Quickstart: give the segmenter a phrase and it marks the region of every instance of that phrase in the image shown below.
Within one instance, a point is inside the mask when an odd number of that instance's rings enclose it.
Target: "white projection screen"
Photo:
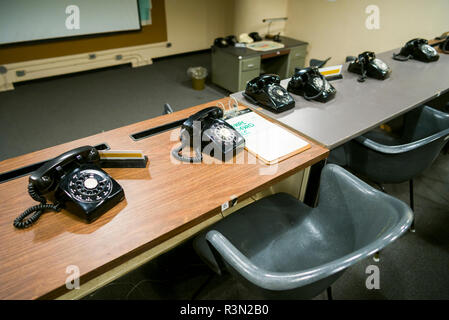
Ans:
[[[112,32],[136,30],[140,29],[139,13],[137,0],[22,0],[0,0],[0,45],[19,42],[40,40]]]

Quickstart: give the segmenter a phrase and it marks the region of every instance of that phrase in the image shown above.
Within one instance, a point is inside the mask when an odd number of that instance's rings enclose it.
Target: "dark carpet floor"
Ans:
[[[207,82],[206,90],[196,91],[191,88],[191,82],[185,71],[191,66],[203,66],[210,70],[210,53],[201,53],[161,59],[149,66],[134,69],[129,66],[124,66],[18,84],[14,91],[0,93],[0,124],[2,132],[0,140],[1,160],[94,134],[160,115],[164,103],[168,102],[177,110],[227,96],[230,93]],[[348,269],[333,287],[334,299],[449,299],[449,155],[441,155],[432,167],[415,180],[416,233],[408,233],[381,252],[380,263],[370,258]],[[191,240],[183,244],[89,295],[85,299],[252,299],[258,298],[229,275],[215,276],[193,252]],[[380,290],[368,290],[365,285],[367,265],[378,265],[380,272]],[[386,185],[386,191],[408,203],[408,184]],[[325,299],[324,293],[315,299]]]
[[[228,96],[229,92],[208,82],[204,90],[192,90],[191,78],[187,75],[187,68],[194,66],[204,66],[210,71],[211,60],[209,52],[170,57],[156,60],[152,65],[136,68],[127,65],[32,81],[16,84],[13,91],[0,92],[0,161],[9,158],[123,126],[161,115],[164,103],[169,103],[175,111]]]

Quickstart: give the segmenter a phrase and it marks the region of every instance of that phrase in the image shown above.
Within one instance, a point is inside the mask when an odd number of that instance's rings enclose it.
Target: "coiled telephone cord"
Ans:
[[[320,76],[323,82],[323,85],[321,89],[318,94],[317,94],[313,96],[307,96],[305,92],[305,90],[303,96],[306,100],[312,100],[318,98],[325,90],[325,82],[326,80],[324,76],[320,74]]]
[[[52,210],[58,212],[62,209],[62,205],[58,203],[52,204],[47,204],[46,202],[47,200],[42,196],[34,189],[34,185],[30,183],[28,186],[28,194],[36,201],[41,203],[31,207],[26,210],[20,215],[15,219],[13,224],[15,228],[22,229],[27,228],[34,224],[46,210]]]
[[[393,53],[393,59],[399,61],[407,61],[412,58],[412,55],[404,56],[399,54]]]
[[[194,153],[195,151],[195,155],[194,157],[182,156],[181,153],[183,148],[187,146],[187,144],[183,138],[182,137],[186,134],[186,130],[182,129],[180,136],[181,136],[181,145],[176,148],[172,150],[172,153],[173,157],[180,161],[184,162],[193,163],[198,163],[202,162],[202,156],[201,152],[199,148],[195,148]]]

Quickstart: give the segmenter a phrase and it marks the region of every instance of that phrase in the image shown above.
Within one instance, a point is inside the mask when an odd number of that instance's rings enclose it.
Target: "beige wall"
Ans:
[[[263,37],[267,32],[268,24],[261,21],[265,18],[275,18],[288,16],[287,15],[288,0],[235,0],[234,11],[234,24],[233,33],[237,36],[242,33],[259,32]],[[270,30],[270,33],[274,34],[283,31],[285,27],[285,21],[277,21],[272,23]]]
[[[165,0],[167,24],[167,31],[168,41],[172,43],[172,47],[163,50],[162,55],[168,55],[210,48],[215,38],[221,36],[226,36],[232,33],[233,23],[233,12],[234,2],[225,0]]]
[[[261,20],[265,18],[287,17],[288,0],[165,0],[167,23],[167,27],[168,41],[174,45],[170,48],[162,49],[161,55],[168,55],[205,49],[209,48],[212,44],[214,39],[218,37],[223,37],[233,34],[237,36],[241,33],[259,32],[262,36],[266,34],[268,25]],[[285,28],[285,22],[282,21],[273,23],[269,32],[274,33],[282,32]]]
[[[327,65],[342,63],[347,55],[355,55],[367,50],[379,52],[401,47],[407,41],[416,37],[420,37],[429,39],[449,30],[449,0],[338,0],[334,1],[318,0],[288,0],[288,19],[284,34],[310,43],[308,59],[313,58],[324,58],[332,56],[332,60]],[[368,30],[365,26],[365,21],[368,16],[365,12],[365,8],[369,5],[377,5],[380,10],[380,30]]]

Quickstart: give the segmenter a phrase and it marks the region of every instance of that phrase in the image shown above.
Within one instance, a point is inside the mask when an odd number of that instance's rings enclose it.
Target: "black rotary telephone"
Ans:
[[[230,35],[225,38],[225,39],[228,45],[233,46],[235,46],[238,42],[238,41],[235,35]]]
[[[400,50],[399,54],[393,54],[393,59],[400,61],[406,61],[412,58],[424,62],[431,62],[436,61],[440,58],[437,52],[433,47],[429,45],[427,39],[422,39],[416,38],[418,39],[413,39],[407,42],[404,47]]]
[[[214,45],[220,48],[225,48],[229,46],[229,45],[228,41],[224,38],[223,37],[219,37],[214,40]]]
[[[254,41],[255,42],[261,41],[263,40],[261,36],[260,36],[258,32],[252,32],[247,35],[252,38]]]
[[[381,80],[388,78],[391,73],[391,70],[387,64],[381,60],[376,57],[374,52],[367,51],[358,55],[358,57],[353,61],[349,63],[348,70],[350,72],[356,73],[362,75],[358,79],[359,82],[364,82],[367,76],[373,78]]]
[[[202,161],[202,152],[209,154],[223,161],[229,159],[244,147],[245,141],[241,134],[237,131],[228,123],[222,119],[223,115],[223,110],[215,106],[206,108],[198,112],[191,116],[182,124],[180,136],[181,141],[181,145],[172,151],[172,155],[177,159],[184,162],[197,163]],[[192,147],[196,155],[192,157],[181,155],[182,149],[187,146]]]
[[[275,113],[279,113],[291,109],[295,106],[295,102],[287,90],[280,85],[280,76],[273,74],[266,74],[257,77],[251,80],[247,83],[245,91],[243,94],[244,97],[254,104],[259,105]]]
[[[83,146],[64,153],[57,157],[48,161],[37,170],[33,172],[29,178],[28,191],[31,197],[41,203],[28,209],[15,219],[14,226],[20,229],[29,227],[38,220],[45,210],[49,210],[60,211],[64,206],[69,211],[78,215],[90,223],[119,202],[124,199],[124,192],[120,185],[104,171],[98,167],[100,159],[98,151],[94,147],[88,146]],[[54,204],[48,204],[47,199],[43,196],[53,192],[55,200]]]
[[[293,76],[289,82],[287,88],[288,91],[295,94],[303,96],[307,100],[315,100],[321,102],[325,102],[333,99],[337,91],[319,71],[318,67],[308,67],[303,69],[296,68]]]

